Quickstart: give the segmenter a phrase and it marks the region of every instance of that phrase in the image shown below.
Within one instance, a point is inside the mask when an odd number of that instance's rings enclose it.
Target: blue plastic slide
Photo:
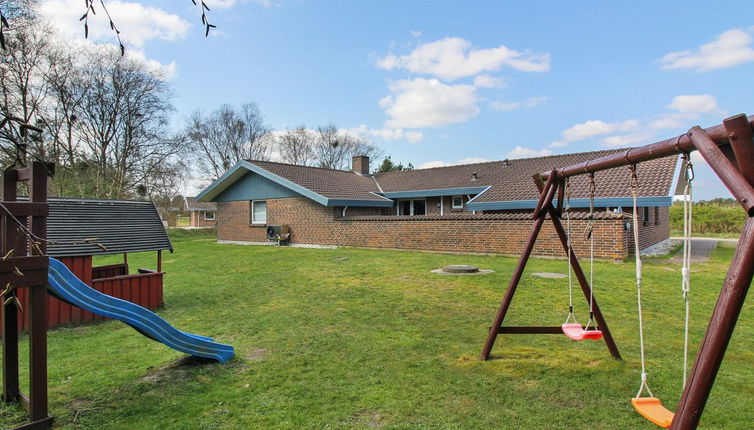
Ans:
[[[53,258],[49,258],[50,262],[48,276],[50,291],[55,297],[92,313],[105,317],[119,320],[131,326],[142,334],[171,348],[192,355],[216,360],[224,363],[235,355],[233,346],[213,342],[211,338],[179,331],[159,316],[147,309],[133,303],[104,294],[88,286],[71,272],[65,264]]]

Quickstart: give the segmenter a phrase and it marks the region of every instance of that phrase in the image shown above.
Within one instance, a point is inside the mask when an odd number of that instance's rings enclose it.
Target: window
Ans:
[[[643,215],[642,219],[643,223],[643,226],[645,226],[649,225],[650,219],[650,208],[648,207],[644,207],[643,210]]]
[[[418,200],[399,200],[397,207],[397,215],[411,216],[418,215],[426,215],[426,200],[422,199]]]
[[[251,201],[251,224],[266,224],[266,201],[261,200],[259,201]]]
[[[204,220],[211,221],[215,220],[215,212],[209,211],[205,211],[204,214]]]
[[[660,222],[659,207],[655,207],[654,210],[654,223],[655,225],[659,225]]]
[[[452,199],[452,204],[451,209],[454,210],[462,210],[463,208],[463,197],[461,196],[453,196]]]

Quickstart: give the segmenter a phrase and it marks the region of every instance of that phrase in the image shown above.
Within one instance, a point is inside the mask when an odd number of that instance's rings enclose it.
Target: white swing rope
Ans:
[[[593,323],[593,295],[594,283],[593,279],[594,267],[594,212],[596,188],[596,184],[594,178],[594,172],[590,173],[589,198],[589,203],[590,207],[589,216],[589,220],[586,233],[590,241],[590,268],[589,291],[590,295],[589,300],[589,319],[584,329],[586,332]]]
[[[690,274],[691,252],[692,222],[692,211],[693,207],[692,194],[692,182],[694,178],[694,173],[689,154],[684,154],[683,157],[686,170],[685,173],[686,183],[684,189],[684,196],[683,205],[684,209],[683,254],[681,273],[682,273],[682,296],[685,306],[684,337],[683,378],[683,389],[686,386],[688,371],[689,328],[690,324],[690,291],[691,285]]]
[[[648,386],[647,381],[645,354],[645,348],[643,326],[642,303],[641,295],[642,279],[642,264],[640,254],[640,249],[638,229],[638,210],[637,199],[639,184],[635,165],[631,165],[629,168],[631,172],[630,187],[632,196],[633,208],[633,225],[634,247],[636,271],[636,281],[640,344],[641,372],[641,384],[636,396],[636,399],[640,397],[645,388],[650,397],[654,397]]]
[[[571,241],[571,229],[570,206],[571,196],[570,179],[566,178],[565,182],[566,198],[566,202],[564,211],[566,216],[567,244],[568,270],[569,305],[569,314],[564,324],[568,324],[572,319],[574,323],[578,323],[573,311],[573,286],[572,275],[571,258],[572,254]]]

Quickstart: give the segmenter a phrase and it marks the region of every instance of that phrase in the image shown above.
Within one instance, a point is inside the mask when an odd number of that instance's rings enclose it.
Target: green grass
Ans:
[[[360,428],[438,428],[655,429],[631,409],[629,401],[639,386],[639,353],[632,263],[596,262],[596,292],[626,361],[613,361],[602,342],[573,342],[562,336],[500,336],[490,361],[476,360],[516,260],[512,258],[354,249],[329,250],[216,244],[209,235],[183,231],[174,241],[175,254],[164,256],[166,308],[159,314],[182,330],[204,334],[234,345],[238,356],[227,364],[197,363],[115,321],[52,331],[49,336],[49,378],[51,411],[61,428],[143,429]],[[651,389],[672,409],[680,397],[683,318],[678,267],[662,263],[645,264],[645,319]],[[750,302],[744,309],[703,418],[705,429],[749,429],[754,418],[754,315]],[[558,325],[566,318],[567,282],[535,278],[526,274],[506,324]],[[709,262],[693,268],[692,349],[695,353],[734,249],[717,248]],[[449,264],[472,264],[497,271],[492,275],[463,277],[437,276],[429,270]],[[565,261],[534,259],[527,270],[565,272]],[[17,407],[0,407],[0,424],[7,428],[24,420]],[[154,253],[130,256],[131,267],[154,267]],[[579,302],[579,316],[586,316],[586,306]]]

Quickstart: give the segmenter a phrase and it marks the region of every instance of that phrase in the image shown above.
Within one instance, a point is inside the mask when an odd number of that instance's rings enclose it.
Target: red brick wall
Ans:
[[[291,243],[365,247],[515,254],[520,253],[530,232],[532,223],[528,214],[520,214],[512,219],[510,214],[497,214],[473,215],[467,212],[462,215],[462,219],[443,218],[438,216],[414,217],[381,216],[382,209],[360,208],[349,208],[346,217],[342,218],[342,208],[329,208],[304,197],[267,200],[267,225],[288,224],[291,229]],[[218,240],[265,242],[265,226],[252,226],[249,222],[249,201],[223,202],[218,204]],[[595,222],[595,254],[602,258],[623,258],[628,254],[622,219],[602,219]],[[564,256],[562,247],[550,222],[546,221],[534,250],[535,255],[554,256]],[[574,220],[572,226],[574,247],[579,256],[588,256],[589,248],[583,237],[586,220]]]
[[[217,223],[216,219],[214,220],[205,220],[205,211],[190,211],[190,226],[197,227],[215,227]]]
[[[639,224],[639,238],[640,248],[643,249],[659,242],[669,237],[669,208],[665,207],[649,208],[649,216],[648,220],[644,221],[644,208],[638,208]],[[626,245],[629,252],[633,254],[634,250],[633,230],[629,230],[626,235]],[[633,229],[632,209],[628,208],[628,219]]]

